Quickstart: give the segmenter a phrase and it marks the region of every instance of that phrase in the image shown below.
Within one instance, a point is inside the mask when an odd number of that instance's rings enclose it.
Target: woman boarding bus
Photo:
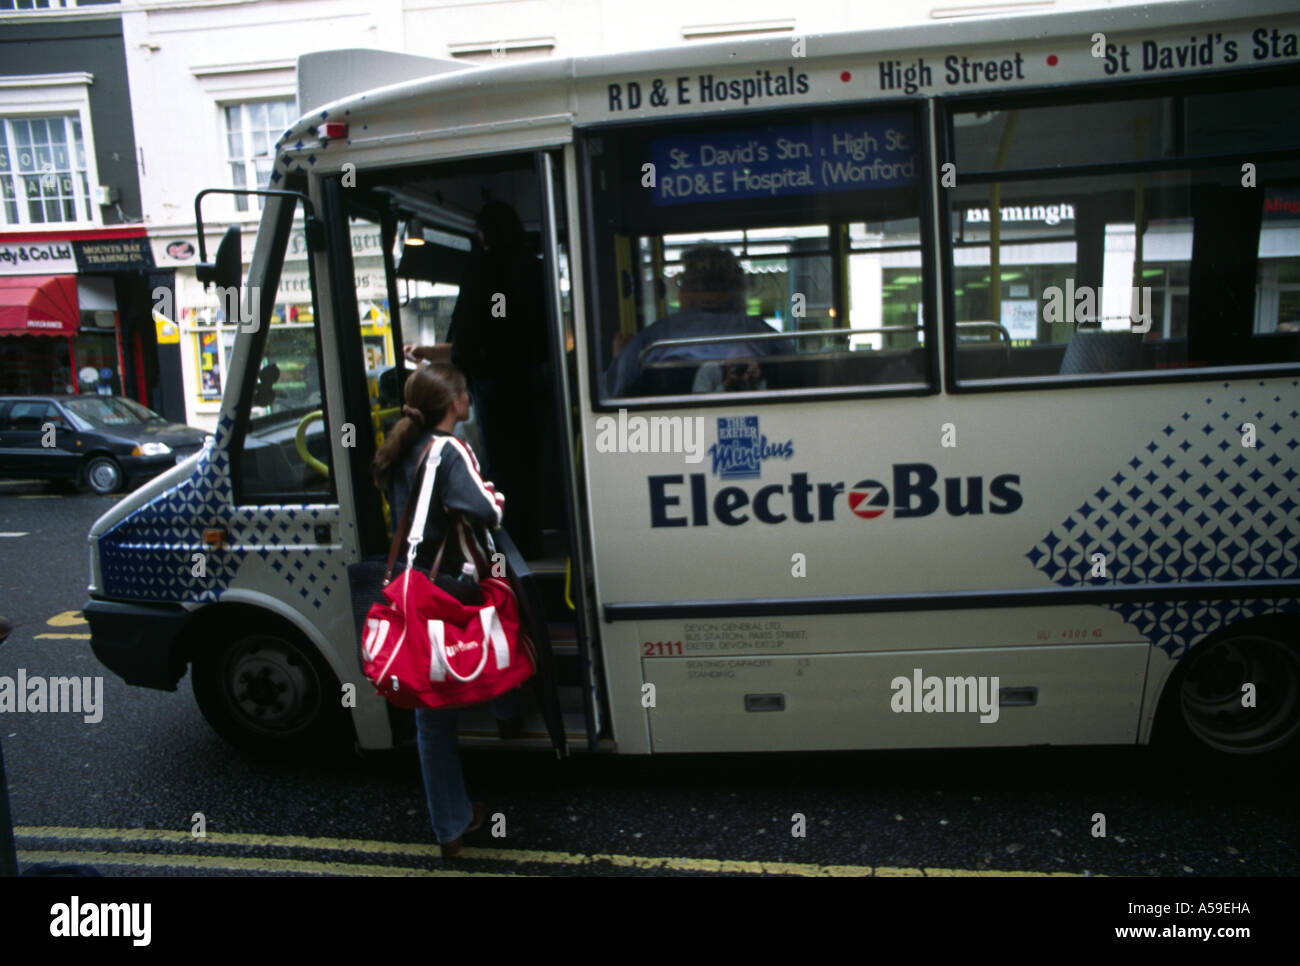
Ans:
[[[1196,3],[1016,17],[872,32],[735,42],[495,67],[406,59],[383,88],[384,54],[353,51],[304,57],[299,77],[330,76],[329,98],[303,85],[303,118],[282,138],[245,290],[253,312],[237,339],[216,439],[204,452],[118,503],[92,529],[89,618],[96,655],[131,683],[172,688],[190,664],[200,707],[228,739],[285,751],[350,728],[362,750],[409,740],[412,725],[361,686],[344,574],[347,564],[387,546],[390,514],[368,483],[368,464],[389,417],[367,391],[349,225],[372,224],[380,237],[394,344],[418,328],[441,332],[483,198],[510,199],[542,264],[555,395],[563,499],[527,572],[551,635],[556,674],[525,712],[524,743],[563,746],[566,736],[621,753],[1145,743],[1164,737],[1218,753],[1267,759],[1300,748],[1300,659],[1297,655],[1300,518],[1300,133],[1276,107],[1300,95],[1300,17],[1283,2],[1225,15]],[[254,390],[285,334],[268,320],[298,207],[310,242],[319,391],[283,404]],[[726,248],[744,270],[745,331],[681,334],[630,349],[640,333],[684,308],[677,282],[688,250]],[[731,356],[716,345],[768,342],[757,377],[730,382],[699,370]],[[637,352],[635,382],[606,384],[616,345]],[[228,287],[240,277],[237,243],[220,251],[210,277]],[[461,741],[497,743],[487,712],[462,718]]]

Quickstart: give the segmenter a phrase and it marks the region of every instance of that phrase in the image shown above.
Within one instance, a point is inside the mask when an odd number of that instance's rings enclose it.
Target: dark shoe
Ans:
[[[486,814],[485,804],[481,802],[472,802],[472,817],[471,822],[462,835],[451,842],[440,844],[441,858],[446,859],[452,859],[460,856],[463,846],[463,841],[466,835],[470,835],[480,829],[484,822]]]
[[[524,718],[522,714],[518,714],[511,717],[503,719],[497,719],[496,723],[499,738],[505,740],[521,737],[523,732]]]

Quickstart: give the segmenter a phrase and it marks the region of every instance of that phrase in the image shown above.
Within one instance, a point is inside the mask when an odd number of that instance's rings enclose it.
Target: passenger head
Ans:
[[[716,312],[745,312],[745,272],[734,254],[722,246],[698,246],[687,251],[682,255],[683,270],[678,279],[683,310],[695,309]]]
[[[403,460],[425,429],[434,427],[444,419],[448,412],[467,391],[466,378],[460,370],[447,363],[437,362],[417,369],[408,377],[404,386],[402,416],[397,420],[385,441],[378,449],[372,462],[372,475],[377,487],[386,491],[395,464]]]
[[[524,248],[525,236],[521,220],[513,208],[505,202],[493,200],[486,203],[480,210],[476,218],[476,225],[480,232],[486,249],[497,253],[518,250]]]

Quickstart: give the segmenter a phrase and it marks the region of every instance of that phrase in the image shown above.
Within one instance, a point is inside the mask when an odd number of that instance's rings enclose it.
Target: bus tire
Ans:
[[[1164,690],[1157,720],[1156,741],[1178,757],[1242,763],[1290,763],[1300,759],[1300,621],[1292,617],[1271,616],[1246,621],[1213,634],[1182,659]],[[1253,707],[1246,707],[1246,684],[1253,685]]]
[[[337,678],[312,645],[287,623],[261,614],[255,622],[243,620],[222,624],[193,655],[191,676],[194,693],[201,712],[216,732],[231,745],[260,758],[285,759],[332,756],[350,747],[351,725],[340,698],[341,691]]]

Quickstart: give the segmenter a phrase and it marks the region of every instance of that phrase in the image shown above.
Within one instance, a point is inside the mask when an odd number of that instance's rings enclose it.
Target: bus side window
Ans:
[[[611,398],[762,392],[856,386],[914,388],[930,381],[933,346],[926,346],[926,290],[920,213],[924,161],[916,113],[896,110],[889,113],[835,113],[767,126],[754,118],[601,134],[587,142],[597,233],[592,249],[599,308],[595,330],[599,394]],[[640,158],[662,160],[655,185],[642,184]],[[856,167],[870,148],[879,152],[874,166]],[[832,158],[819,167],[780,158]],[[708,175],[672,173],[704,167]]]
[[[1271,160],[1257,165],[1258,191],[1244,191],[1239,157],[1300,145],[1300,137],[1265,107],[1300,96],[1300,87],[1273,90],[1115,100],[1095,103],[1007,108],[954,113],[953,161],[963,173],[960,186],[946,192],[953,258],[952,303],[955,309],[958,380],[1067,376],[1219,365],[1297,361],[1300,341],[1294,337],[1300,292],[1300,163]],[[1235,153],[1220,166],[1191,166],[1179,158],[1217,154],[1229,143]],[[1070,172],[1080,162],[1074,131],[1090,130],[1087,174]],[[1159,165],[1136,172],[1096,170],[1099,163]],[[1037,168],[1061,172],[1045,179]],[[1185,144],[1174,141],[1181,125]]]

